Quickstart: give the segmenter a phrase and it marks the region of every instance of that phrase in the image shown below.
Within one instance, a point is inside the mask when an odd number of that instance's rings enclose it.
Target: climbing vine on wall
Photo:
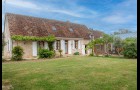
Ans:
[[[27,36],[17,35],[13,35],[12,38],[12,40],[23,41],[41,41],[54,42],[56,39],[54,35],[51,35],[43,37],[31,36]]]
[[[17,35],[13,35],[12,38],[12,40],[21,41],[47,41],[48,42],[48,46],[51,51],[53,50],[53,44],[56,39],[54,35],[51,35],[43,37],[31,36],[27,36]]]

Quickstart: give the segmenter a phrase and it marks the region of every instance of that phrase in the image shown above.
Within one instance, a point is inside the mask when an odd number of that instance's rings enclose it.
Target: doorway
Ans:
[[[65,54],[68,54],[68,40],[65,40]]]
[[[86,44],[85,47],[85,54],[87,54],[87,48],[86,50],[87,46]]]

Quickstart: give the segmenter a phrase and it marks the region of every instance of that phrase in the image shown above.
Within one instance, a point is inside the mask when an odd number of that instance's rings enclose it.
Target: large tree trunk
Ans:
[[[120,56],[120,49],[118,48],[116,48],[116,50],[119,56]]]
[[[108,52],[108,43],[106,43],[105,46],[105,52],[108,56],[109,53]]]
[[[92,56],[94,53],[94,49],[92,47]]]
[[[104,51],[106,54],[106,45],[104,43]]]
[[[106,51],[108,55],[108,44],[106,44]]]

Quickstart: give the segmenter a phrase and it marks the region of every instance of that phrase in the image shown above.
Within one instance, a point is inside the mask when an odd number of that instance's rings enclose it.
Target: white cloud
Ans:
[[[104,16],[101,20],[104,22],[106,22],[112,24],[123,24],[133,22],[135,21],[137,17],[136,16],[136,12],[134,7],[136,6],[136,1],[134,0],[135,1],[131,0],[127,0],[122,2],[118,4],[117,3],[115,7],[112,7],[112,11],[110,12],[108,12],[108,14]]]
[[[49,10],[49,12],[53,12],[66,14],[72,16],[77,17],[81,17],[81,15],[77,13],[70,12],[70,11],[63,10],[59,10],[55,9],[57,10],[53,9],[55,10],[51,9],[53,10]]]
[[[10,5],[12,5],[18,7],[32,9],[37,10],[42,9],[40,7],[33,3],[28,1],[18,0],[8,0],[6,3]]]
[[[124,16],[120,15],[111,15],[113,16],[109,16],[102,19],[104,20],[102,21],[114,24],[121,24],[126,23],[131,21],[134,17],[133,15]]]
[[[97,12],[86,8],[81,6],[76,6],[76,5],[72,3],[73,4],[69,4],[71,8],[64,7],[66,8],[59,6],[61,5],[57,5],[50,3],[49,2],[46,6],[45,4],[37,5],[37,4],[30,1],[16,0],[8,0],[7,3],[8,4],[19,8],[32,9],[30,10],[34,11],[38,10],[42,12],[47,12],[58,13],[67,15],[75,17],[88,18],[97,16]],[[86,10],[86,14],[85,12]]]

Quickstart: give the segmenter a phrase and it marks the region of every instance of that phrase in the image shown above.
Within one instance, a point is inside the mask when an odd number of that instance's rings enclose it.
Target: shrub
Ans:
[[[107,57],[111,56],[107,54],[105,55],[103,56],[105,57]]]
[[[124,57],[129,58],[137,58],[137,49],[135,43],[133,43],[125,45],[123,53]]]
[[[15,46],[12,50],[12,60],[18,61],[23,59],[22,58],[22,57],[24,53],[22,47],[18,46]]]
[[[94,56],[94,54],[92,53],[88,56]]]
[[[123,53],[124,57],[129,58],[137,58],[137,38],[127,38],[122,42],[124,43],[123,48]]]
[[[74,55],[79,55],[79,52],[75,52]]]
[[[47,49],[40,49],[39,52],[38,56],[39,54],[39,58],[50,58],[55,56],[55,52],[54,51],[50,51]]]
[[[2,59],[2,62],[6,61],[3,57]]]

